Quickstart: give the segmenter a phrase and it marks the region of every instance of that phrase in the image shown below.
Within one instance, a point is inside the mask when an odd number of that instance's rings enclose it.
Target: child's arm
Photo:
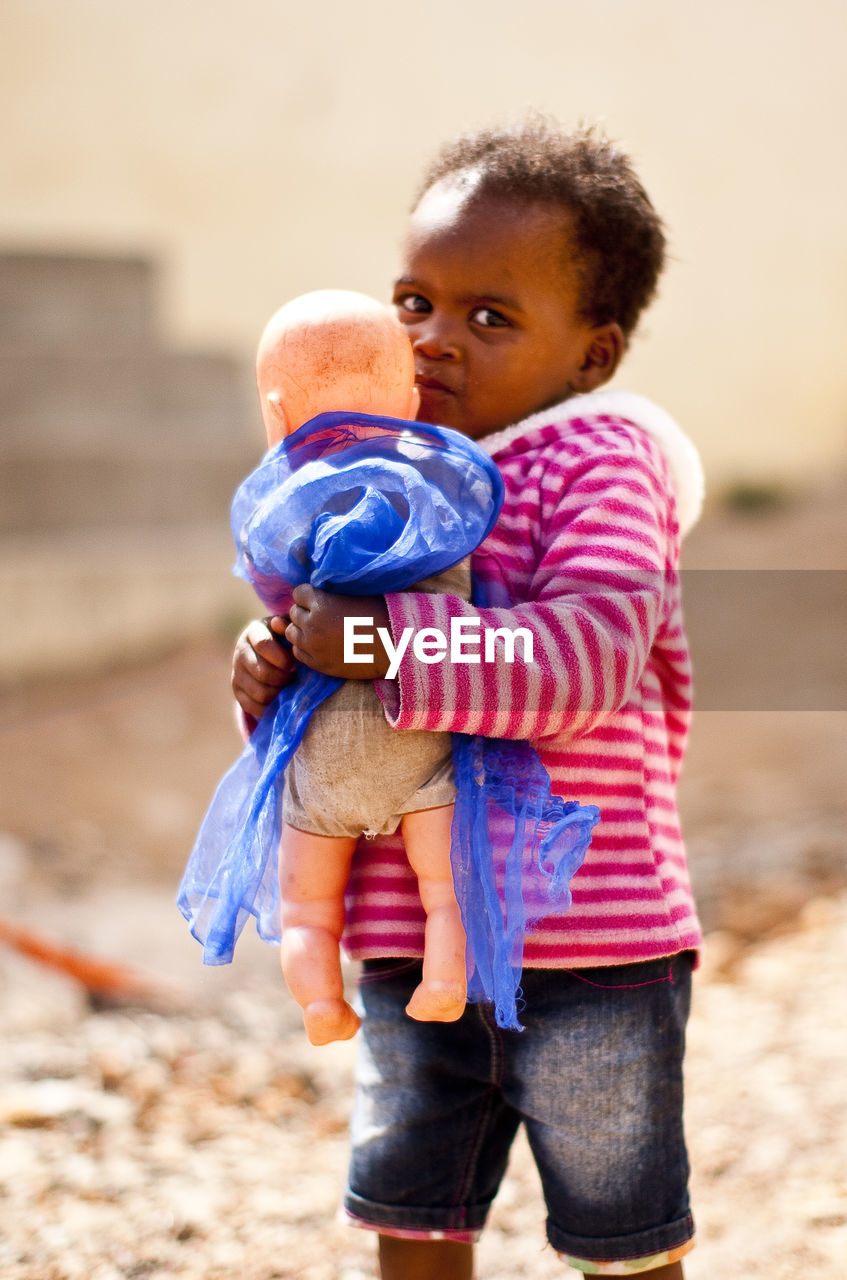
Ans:
[[[506,662],[502,643],[497,645],[494,662],[423,664],[408,651],[399,664],[397,680],[378,685],[390,722],[399,729],[446,730],[497,737],[536,738],[559,733],[586,734],[627,702],[639,682],[659,627],[665,627],[664,660],[680,664],[673,676],[680,686],[689,680],[688,661],[681,630],[675,656],[672,633],[680,624],[676,570],[676,523],[667,482],[648,458],[628,452],[592,457],[568,483],[541,529],[507,533],[502,547],[492,538],[507,583],[510,557],[514,559],[516,578],[527,555],[534,556],[527,603],[510,608],[476,608],[455,598],[405,593],[385,597],[395,639],[407,628],[435,627],[449,638],[452,618],[478,619],[481,637],[485,628],[525,628],[532,637],[533,662]],[[530,543],[540,534],[541,550],[533,553]],[[485,657],[483,643],[475,651]]]
[[[493,537],[505,584],[510,580],[508,558],[514,557],[516,579],[531,557],[530,601],[510,608],[477,608],[455,596],[405,592],[384,597],[395,646],[406,629],[434,628],[450,640],[452,619],[463,618],[480,623],[467,631],[481,638],[475,652],[484,659],[484,629],[524,629],[532,636],[533,662],[521,661],[522,643],[516,640],[516,660],[508,663],[502,641],[496,645],[494,661],[477,663],[421,662],[409,644],[397,668],[397,680],[382,680],[377,686],[389,720],[396,728],[480,733],[491,737],[537,738],[560,733],[586,734],[626,703],[639,682],[659,627],[664,625],[669,645],[662,651],[665,662],[679,662],[673,676],[680,690],[689,680],[687,655],[681,630],[676,571],[676,525],[668,483],[647,458],[627,451],[593,456],[559,493],[541,532],[541,555],[533,550],[535,532],[527,526],[501,548]],[[331,675],[347,674],[332,657],[340,648],[345,598],[310,591],[313,606],[297,616],[305,653],[312,654],[312,664]],[[355,600],[355,614],[377,612],[383,597]],[[387,669],[382,659],[355,674],[376,679]],[[672,645],[675,627],[680,627],[677,655]]]

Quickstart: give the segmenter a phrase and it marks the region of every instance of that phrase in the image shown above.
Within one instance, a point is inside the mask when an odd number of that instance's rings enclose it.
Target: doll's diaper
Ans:
[[[419,731],[395,731],[386,722],[381,704],[371,681],[347,681],[313,713],[306,733],[286,771],[283,804],[283,821],[300,830],[330,836],[353,836],[394,833],[405,813],[452,804],[454,797],[450,734]]]

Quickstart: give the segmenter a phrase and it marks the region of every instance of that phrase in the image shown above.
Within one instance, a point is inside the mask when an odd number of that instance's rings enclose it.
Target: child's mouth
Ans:
[[[442,382],[436,379],[418,375],[415,380],[416,384],[422,393],[426,393],[428,396],[437,395],[445,395],[452,396],[456,394],[455,390],[451,388]]]

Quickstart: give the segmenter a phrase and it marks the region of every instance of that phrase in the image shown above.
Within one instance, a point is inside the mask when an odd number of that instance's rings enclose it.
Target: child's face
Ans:
[[[561,214],[544,207],[494,199],[468,205],[467,191],[445,181],[428,190],[413,214],[393,295],[396,310],[412,341],[421,406],[418,416],[421,421],[450,426],[476,439],[593,386],[585,384],[597,330],[580,315],[577,264],[568,262]],[[611,376],[616,360],[604,375],[590,381],[596,386]]]

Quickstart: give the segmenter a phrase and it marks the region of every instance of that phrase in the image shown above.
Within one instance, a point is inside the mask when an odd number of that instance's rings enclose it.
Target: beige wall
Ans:
[[[435,0],[414,7],[399,0],[317,0],[312,5],[277,0],[3,0],[0,41],[0,247],[105,248],[164,255],[167,325],[177,341],[228,345],[248,356],[265,315],[289,295],[307,288],[338,284],[386,293],[408,198],[420,166],[443,136],[535,105],[568,120],[603,117],[611,134],[626,141],[671,229],[675,261],[619,381],[660,399],[693,434],[714,477],[847,469],[847,379],[844,356],[847,259],[844,149],[847,118],[844,63],[847,11],[842,0],[637,0],[519,0]]]

